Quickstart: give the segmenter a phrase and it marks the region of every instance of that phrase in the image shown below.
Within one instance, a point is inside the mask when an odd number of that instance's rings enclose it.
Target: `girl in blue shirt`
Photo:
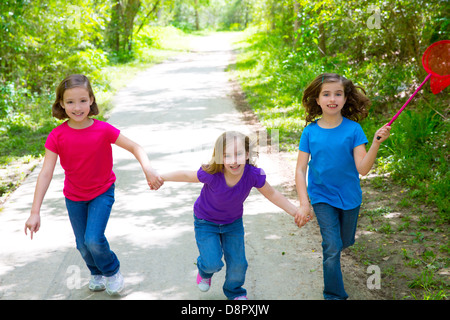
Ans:
[[[302,101],[306,111],[306,122],[310,123],[303,131],[300,141],[295,180],[301,206],[302,215],[311,215],[310,201],[316,215],[322,236],[323,258],[324,288],[323,294],[325,299],[347,299],[349,295],[345,292],[340,264],[340,254],[343,249],[350,246],[354,243],[358,215],[362,199],[362,195],[359,178],[359,174],[366,175],[372,167],[381,143],[387,139],[390,133],[390,127],[386,125],[379,129],[375,134],[370,149],[366,153],[366,145],[368,141],[361,127],[357,122],[368,116],[367,107],[370,103],[363,89],[353,84],[350,80],[333,73],[326,73],[317,76],[305,90]],[[309,165],[308,184],[306,183],[307,171]],[[378,135],[381,139],[377,140]]]

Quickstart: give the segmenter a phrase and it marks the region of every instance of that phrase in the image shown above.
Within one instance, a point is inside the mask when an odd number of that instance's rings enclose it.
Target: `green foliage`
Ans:
[[[450,219],[448,211],[449,205],[448,195],[450,178],[448,160],[449,123],[442,118],[426,101],[421,101],[420,105],[424,110],[416,109],[405,111],[394,125],[391,136],[385,144],[378,161],[380,169],[386,172],[391,172],[393,179],[409,187],[410,191],[409,196],[418,199],[423,202],[437,207],[442,221],[448,223]],[[434,98],[438,104],[439,99]]]
[[[90,50],[98,54],[102,51],[94,46],[102,40],[101,28],[104,27],[101,19],[96,19],[96,13],[93,5],[94,1],[75,1],[69,6],[62,1],[37,1],[13,0],[1,3],[1,8],[0,51],[2,59],[2,81],[14,81],[17,87],[25,88],[30,92],[39,92],[44,88],[55,85],[55,80],[59,80],[61,76],[74,71],[78,66],[74,63],[82,51]],[[80,69],[95,79],[95,74],[85,72],[96,68],[95,63],[86,70],[84,63]]]
[[[415,299],[430,300],[443,300],[447,298],[448,292],[448,286],[444,283],[435,279],[435,275],[432,270],[426,269],[414,280],[407,285],[411,288],[420,288],[425,290],[423,297],[416,297],[414,294],[413,297]]]
[[[146,26],[135,36],[133,51],[135,61],[144,62],[153,61],[157,60],[157,56],[159,50],[170,51],[174,51],[174,53],[185,51],[189,49],[186,39],[189,38],[184,32],[172,26],[162,27],[155,26],[155,27]]]
[[[108,35],[108,23],[110,19],[113,1],[81,0],[66,1],[58,0],[6,0],[0,2],[0,168],[4,168],[10,163],[23,162],[43,155],[45,140],[50,130],[61,122],[51,117],[51,106],[55,97],[54,92],[59,82],[69,74],[80,73],[87,75],[91,81],[101,112],[98,118],[103,119],[111,104],[111,97],[119,82],[124,85],[123,79],[127,79],[126,73],[134,74],[138,68],[132,66],[128,68],[118,64],[117,53],[113,52],[107,43]],[[152,27],[144,24],[136,36],[137,25],[132,24],[136,44],[132,47],[131,56],[135,64],[139,63],[147,65],[157,62],[168,56],[167,42],[179,41],[183,38],[183,34],[174,28]],[[153,5],[162,2],[142,1],[142,9],[135,20],[143,24],[150,21]],[[0,185],[0,197],[16,184],[2,177]],[[166,5],[171,5],[172,1],[165,1]]]

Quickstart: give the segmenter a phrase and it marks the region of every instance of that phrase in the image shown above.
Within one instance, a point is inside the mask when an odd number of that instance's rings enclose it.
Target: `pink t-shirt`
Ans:
[[[111,185],[115,182],[116,178],[112,169],[113,165],[112,150],[111,144],[115,143],[121,131],[107,123],[94,119],[94,123],[91,126],[84,129],[73,129],[65,122],[52,130],[47,139],[44,147],[58,154],[60,158],[61,165],[65,172],[64,191],[63,189],[64,196],[73,201],[88,201],[93,199],[108,190]]]

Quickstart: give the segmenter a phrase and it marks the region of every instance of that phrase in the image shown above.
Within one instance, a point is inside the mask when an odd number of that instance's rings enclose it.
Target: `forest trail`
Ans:
[[[252,134],[261,129],[255,124],[249,125],[235,108],[229,76],[225,71],[232,57],[229,34],[217,34],[197,39],[194,45],[196,51],[178,56],[142,72],[116,95],[113,110],[108,122],[120,129],[123,134],[142,145],[148,153],[153,166],[161,173],[178,169],[196,170],[210,158],[215,139],[225,130],[237,130]],[[118,255],[125,280],[125,289],[121,299],[225,299],[222,289],[225,273],[224,269],[213,277],[212,287],[208,293],[201,293],[195,284],[197,251],[194,236],[192,207],[201,189],[202,184],[166,183],[159,191],[149,191],[138,162],[127,152],[114,146],[114,170],[117,176],[116,187],[116,199],[106,233],[112,249]],[[86,299],[90,300],[111,299],[105,292],[93,293],[88,290],[89,273],[75,247],[75,242],[65,207],[62,192],[64,174],[58,164],[41,211],[42,226],[32,241],[24,235],[23,228],[31,207],[37,176],[40,170],[39,165],[8,200],[0,212],[0,299]],[[249,299],[274,300],[309,299],[322,299],[323,278],[322,274],[321,239],[315,219],[300,230],[294,223],[293,219],[254,190],[245,203],[244,222],[246,233],[246,253],[249,265],[245,286]],[[268,153],[262,150],[257,165],[263,168],[271,185],[284,192],[284,186],[293,183],[295,164],[284,159],[280,153]],[[352,299],[369,299],[373,298],[366,286],[366,277],[345,284]],[[291,201],[298,203],[294,196]]]

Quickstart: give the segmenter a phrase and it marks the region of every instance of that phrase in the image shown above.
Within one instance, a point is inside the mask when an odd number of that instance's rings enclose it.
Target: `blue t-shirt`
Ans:
[[[309,124],[303,131],[299,146],[299,150],[310,154],[311,158],[309,162],[308,183],[307,189],[311,204],[322,203],[326,203],[337,208],[345,210],[353,209],[361,205],[362,199],[362,193],[360,185],[359,174],[356,167],[353,154],[353,149],[362,144],[367,144],[368,141],[361,127],[358,123],[344,117],[342,122],[337,128],[327,129],[322,128],[315,122]]]
[[[237,184],[230,188],[226,183],[224,173],[220,172],[213,174],[208,174],[201,168],[197,171],[197,176],[200,182],[204,183],[201,193],[194,205],[194,213],[197,218],[206,220],[218,224],[229,224],[242,217],[243,213],[243,204],[253,187],[260,188],[264,186],[266,179],[266,175],[262,169],[246,164],[241,178]]]

